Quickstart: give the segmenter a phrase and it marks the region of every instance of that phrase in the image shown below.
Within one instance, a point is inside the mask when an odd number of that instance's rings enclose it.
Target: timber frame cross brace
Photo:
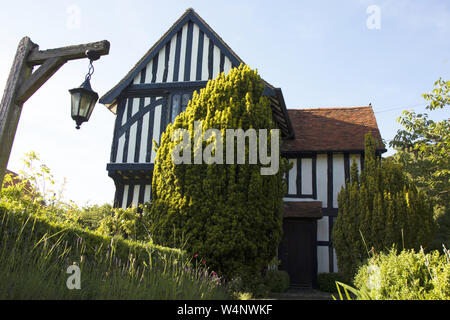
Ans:
[[[109,54],[110,43],[106,40],[98,42],[71,46],[41,51],[38,45],[32,42],[29,37],[24,37],[19,44],[9,76],[6,85],[0,106],[0,191],[2,186],[3,180],[19,120],[23,104],[62,66],[68,61],[73,60],[87,58],[86,53],[87,49],[93,51],[100,56]],[[40,66],[33,73],[33,67]]]

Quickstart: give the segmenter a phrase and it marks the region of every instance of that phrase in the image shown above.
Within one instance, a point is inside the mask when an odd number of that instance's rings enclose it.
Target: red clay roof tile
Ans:
[[[374,113],[371,106],[364,107],[332,108],[296,109],[288,109],[288,113],[295,133],[295,139],[291,140],[284,140],[282,147],[282,151],[286,152],[309,151],[364,151],[365,135],[370,131],[378,144],[377,150],[385,151],[385,147],[382,140]]]

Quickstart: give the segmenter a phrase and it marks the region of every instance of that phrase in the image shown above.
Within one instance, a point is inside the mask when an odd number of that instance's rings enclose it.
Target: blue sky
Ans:
[[[107,39],[111,42],[110,54],[97,61],[91,83],[94,89],[102,95],[118,82],[145,53],[190,6],[194,9],[251,68],[257,68],[264,79],[282,89],[288,108],[361,106],[372,103],[383,139],[391,139],[399,127],[396,120],[404,108],[424,112],[426,104],[420,94],[433,90],[433,83],[440,77],[450,80],[450,1],[435,0],[421,1],[392,0],[304,1],[199,1],[129,1],[121,0],[99,1],[73,1],[4,1],[0,15],[0,38],[2,42],[0,53],[0,89],[4,87],[18,43],[23,36],[28,36],[43,49],[79,44]],[[114,186],[106,171],[112,138],[114,117],[103,105],[98,104],[89,122],[77,131],[70,115],[70,99],[68,90],[81,84],[87,71],[88,60],[68,62],[25,104],[17,132],[8,167],[16,172],[22,169],[21,159],[24,153],[34,149],[59,181],[67,177],[65,196],[80,204],[112,202]],[[366,22],[371,15],[366,8],[375,4],[380,10],[380,29],[369,29]],[[449,116],[441,112],[436,114],[437,119]]]

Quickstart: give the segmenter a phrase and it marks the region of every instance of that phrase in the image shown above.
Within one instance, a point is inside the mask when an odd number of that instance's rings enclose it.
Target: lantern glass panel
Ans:
[[[86,117],[86,121],[88,121],[91,115],[96,103],[98,99],[98,95],[94,92],[90,93],[85,95],[87,100],[86,105],[87,103],[86,109],[86,113],[83,115]]]
[[[86,118],[87,114],[89,113],[89,109],[91,105],[92,100],[92,96],[91,95],[86,93],[87,92],[83,92],[80,103],[79,112],[79,116]]]
[[[80,100],[81,96],[80,92],[71,92],[71,104],[72,108],[71,112],[72,116],[77,116],[79,112]]]
[[[87,115],[87,119],[88,121],[94,109],[94,107],[96,103],[98,98],[97,97],[93,97],[92,101],[91,102],[91,106]]]

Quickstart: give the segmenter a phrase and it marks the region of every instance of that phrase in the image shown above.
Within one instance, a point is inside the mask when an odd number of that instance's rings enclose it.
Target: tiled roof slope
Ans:
[[[370,131],[378,144],[377,149],[382,152],[386,151],[378,128],[376,119],[373,110],[371,106],[363,107],[331,108],[297,109],[288,109],[288,113],[295,133],[295,140],[284,140],[282,148],[282,152],[315,151],[364,151],[365,134]]]

